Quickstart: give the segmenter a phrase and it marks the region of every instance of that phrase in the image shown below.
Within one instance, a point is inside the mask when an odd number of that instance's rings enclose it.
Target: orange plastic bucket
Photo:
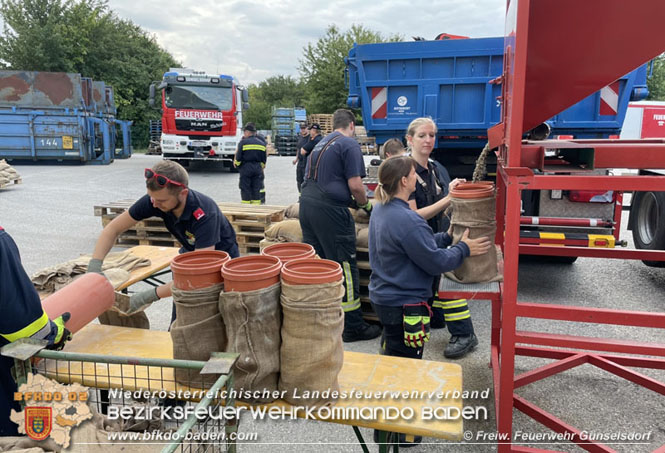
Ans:
[[[224,291],[229,292],[234,291],[239,292],[243,292],[266,288],[279,282],[279,277],[282,266],[280,259],[273,256],[257,255],[259,256],[249,256],[232,259],[224,263],[221,271],[224,281]]]
[[[280,243],[271,245],[265,248],[261,251],[261,255],[278,257],[283,264],[296,259],[314,258],[316,255],[314,248],[309,244],[297,242],[289,242],[287,243]]]
[[[42,307],[50,319],[54,320],[66,312],[71,313],[71,318],[65,324],[66,328],[74,333],[111,308],[115,301],[115,295],[113,287],[107,278],[100,274],[94,273],[87,273],[75,279],[69,284],[46,298],[42,302]]]
[[[230,260],[229,254],[223,251],[211,250],[195,251],[182,254],[175,257],[171,262],[171,268],[173,275],[173,283],[175,287],[181,290],[191,290],[209,287],[224,282],[220,271],[224,263]]]
[[[337,262],[323,259],[314,259],[310,258],[308,259],[294,260],[284,264],[281,274],[282,281],[288,284],[295,285],[318,284],[335,282],[342,280],[342,268]]]
[[[461,183],[456,188],[451,191],[451,196],[455,198],[468,199],[474,199],[491,197],[494,193],[494,183],[487,181],[483,182],[471,183]]]

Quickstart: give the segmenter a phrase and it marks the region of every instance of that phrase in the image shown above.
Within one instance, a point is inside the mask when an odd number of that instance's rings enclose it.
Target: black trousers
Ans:
[[[12,408],[17,412],[21,410],[19,403],[14,400],[14,394],[17,390],[16,384],[11,374],[11,369],[14,365],[14,359],[4,356],[0,358],[0,436],[18,436],[18,425],[10,420],[10,412]]]
[[[263,187],[263,179],[264,177],[263,170],[259,162],[243,162],[239,168],[239,186],[241,193],[241,199],[245,202],[260,202],[260,192]]]
[[[303,162],[302,166],[300,159],[297,164],[296,171],[296,178],[298,191],[299,193],[301,192],[301,188],[304,180],[306,165],[304,159]]]
[[[329,198],[314,181],[308,180],[303,184],[300,200],[299,220],[302,229],[304,242],[313,246],[320,257],[338,262],[343,269],[345,292],[342,305],[345,315],[345,331],[352,332],[364,329],[366,325],[362,317],[359,294],[359,275],[356,258],[356,246],[355,223],[347,207]]]
[[[404,341],[403,314],[403,308],[381,305],[377,304],[372,301],[372,305],[383,326],[383,330],[381,340],[380,352],[384,355],[418,359],[422,359],[424,347],[414,348],[406,345]]]

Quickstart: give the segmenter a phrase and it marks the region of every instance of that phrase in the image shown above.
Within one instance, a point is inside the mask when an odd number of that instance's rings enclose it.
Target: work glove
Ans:
[[[151,288],[134,294],[130,297],[129,306],[129,310],[126,314],[131,314],[139,310],[144,306],[152,303],[160,299],[157,293],[157,288]]]
[[[59,317],[51,321],[51,335],[45,339],[49,340],[46,349],[61,350],[64,346],[66,342],[72,340],[72,333],[65,327],[65,323],[71,318],[71,314],[69,312],[65,312]]]
[[[103,260],[92,258],[94,259],[91,259],[88,265],[87,272],[90,273],[94,273],[103,274],[102,271]]]
[[[404,339],[405,345],[414,348],[421,348],[430,338],[430,325],[431,311],[426,302],[416,304],[407,304],[403,306],[403,317]]]
[[[364,209],[367,214],[370,217],[373,207],[372,203],[368,200],[366,204],[364,205],[359,206],[359,208]]]

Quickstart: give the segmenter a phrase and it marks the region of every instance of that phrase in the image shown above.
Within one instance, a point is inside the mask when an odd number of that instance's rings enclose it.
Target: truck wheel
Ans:
[[[632,231],[635,245],[638,249],[651,250],[665,250],[665,192],[635,192],[633,201],[636,205],[634,224]],[[647,266],[658,267],[665,267],[665,262],[661,261],[643,261]]]

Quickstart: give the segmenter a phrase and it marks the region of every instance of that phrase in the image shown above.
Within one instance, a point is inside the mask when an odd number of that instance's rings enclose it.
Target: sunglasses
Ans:
[[[146,168],[144,171],[144,175],[147,180],[154,178],[159,186],[166,186],[167,184],[171,184],[177,186],[185,188],[186,186],[182,183],[173,180],[163,175],[154,172],[152,169]]]

